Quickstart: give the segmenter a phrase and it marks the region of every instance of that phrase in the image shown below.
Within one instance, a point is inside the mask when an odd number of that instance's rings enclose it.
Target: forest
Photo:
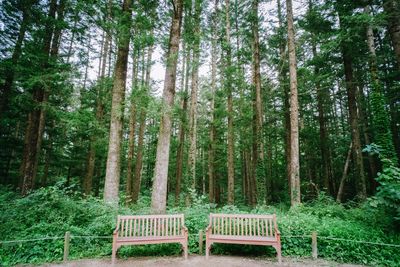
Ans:
[[[0,265],[49,262],[62,259],[62,241],[7,244],[2,241],[63,235],[67,230],[79,235],[111,236],[117,214],[160,214],[181,212],[186,216],[189,232],[196,234],[207,226],[208,214],[213,212],[269,214],[276,213],[281,230],[284,256],[307,256],[311,253],[310,242],[295,238],[316,231],[322,236],[375,242],[379,245],[324,240],[319,246],[321,257],[337,261],[386,266],[400,265],[400,204],[400,4],[397,0],[55,0],[3,0],[0,4]],[[96,257],[111,254],[110,240],[77,240],[71,258]],[[121,256],[179,253],[179,247],[150,245],[150,249],[140,247],[122,249]],[[195,236],[189,236],[189,253],[200,252]],[[235,255],[239,247],[220,245],[216,250]],[[244,250],[251,255],[266,251],[246,246]]]

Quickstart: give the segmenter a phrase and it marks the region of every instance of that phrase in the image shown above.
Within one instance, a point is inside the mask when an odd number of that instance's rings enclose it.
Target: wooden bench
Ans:
[[[280,233],[277,227],[276,219],[276,215],[262,215],[240,214],[210,214],[210,221],[209,225],[206,229],[206,260],[209,256],[211,247],[213,243],[247,244],[254,245],[260,245],[273,246],[276,250],[279,263],[281,263],[281,250]]]
[[[149,215],[127,216],[118,216],[117,221],[117,226],[113,234],[112,259],[112,263],[114,264],[118,248],[124,245],[137,245],[148,244],[171,243],[181,243],[183,250],[185,259],[187,259],[188,251],[188,231],[184,224],[184,214],[178,214],[176,215]]]

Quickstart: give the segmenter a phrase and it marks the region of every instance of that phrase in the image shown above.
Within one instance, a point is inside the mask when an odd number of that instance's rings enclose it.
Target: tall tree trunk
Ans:
[[[384,10],[387,15],[388,24],[388,28],[389,34],[391,39],[399,69],[400,71],[400,3],[396,0],[384,0],[383,3]]]
[[[214,162],[215,158],[215,137],[216,133],[215,124],[215,99],[216,85],[217,63],[217,30],[218,20],[217,22],[218,14],[218,0],[214,0],[214,10],[212,16],[212,30],[211,53],[211,101],[210,106],[211,118],[211,122],[209,130],[209,138],[208,161],[208,166],[209,188],[209,199],[210,203],[215,203],[215,175],[214,177],[215,170],[215,166]]]
[[[353,154],[355,166],[355,170],[356,184],[357,194],[360,200],[366,199],[366,187],[364,170],[364,166],[361,147],[360,133],[357,112],[356,90],[355,81],[353,75],[352,57],[349,43],[342,42],[341,46],[342,50],[342,56],[343,60],[348,102],[349,114],[349,122],[351,130],[352,141],[353,145]],[[339,15],[340,27],[344,29],[342,22],[341,15]]]
[[[45,164],[43,174],[41,178],[41,183],[40,181],[41,187],[45,187],[47,184],[48,177],[49,173],[50,163],[51,157],[52,143],[51,136],[49,136],[49,146],[47,150],[46,149],[45,158]]]
[[[88,74],[90,63],[90,58],[91,40],[91,34],[89,33],[88,39],[88,43],[86,57],[85,70],[83,86],[82,90],[84,91],[86,90],[86,86],[88,78]]]
[[[21,194],[24,195],[28,194],[34,187],[36,174],[38,157],[41,144],[41,140],[44,124],[44,113],[42,113],[43,106],[42,105],[46,99],[48,94],[43,87],[44,86],[37,84],[39,85],[34,85],[32,98],[34,107],[29,114],[24,143],[24,147],[23,160],[21,164]],[[43,60],[41,63],[43,69],[47,68],[51,49],[51,44],[54,32],[54,23],[57,7],[57,0],[52,0],[50,3],[49,13],[47,18],[42,50],[43,56]]]
[[[62,30],[61,26],[64,19],[64,13],[66,2],[68,0],[61,0],[56,10],[57,14],[57,21],[54,27],[54,33],[52,38],[52,42],[50,50],[50,56],[54,61],[58,56]],[[38,167],[44,132],[45,126],[46,114],[46,110],[44,104],[48,102],[50,91],[48,90],[44,90],[43,97],[41,105],[39,120],[38,137],[36,148],[37,152],[34,167],[33,173],[34,175],[33,180],[36,181],[36,178]]]
[[[362,81],[358,79],[358,84],[356,90],[357,109],[358,113],[358,119],[360,122],[360,136],[363,136],[365,145],[367,145],[371,144],[370,139],[368,128],[368,120],[366,102],[363,90],[364,86]],[[373,179],[375,178],[377,173],[377,169],[375,159],[373,155],[369,153],[368,155],[368,159],[370,172],[369,178],[372,182],[376,181]]]
[[[261,87],[260,62],[259,35],[258,16],[258,0],[253,0],[252,5],[253,18],[252,25],[253,41],[252,45],[253,53],[253,84],[254,88],[253,109],[253,134],[252,157],[252,177],[254,185],[257,185],[257,171],[258,163],[263,161],[263,155],[262,130],[262,110]],[[257,198],[253,197],[252,196],[251,201],[252,206],[254,206],[257,204]]]
[[[226,26],[225,30],[226,54],[226,74],[225,85],[227,92],[228,97],[227,98],[228,127],[228,135],[227,139],[228,143],[228,157],[227,161],[228,175],[228,193],[227,202],[230,206],[234,204],[234,139],[233,116],[233,105],[232,84],[231,55],[230,32],[230,15],[229,8],[230,10],[229,0],[225,0],[226,10]]]
[[[382,155],[385,158],[390,159],[397,166],[397,157],[392,138],[392,134],[390,128],[390,123],[389,119],[390,117],[385,107],[386,102],[382,90],[382,85],[379,80],[378,74],[377,63],[377,59],[375,49],[373,30],[371,25],[367,25],[367,42],[369,50],[369,61],[372,84],[372,91],[370,96],[371,102],[372,116],[372,120],[374,132],[374,141],[383,148]],[[399,39],[399,50],[400,48],[400,22],[399,24],[398,31]],[[369,6],[365,8],[365,13],[369,15],[370,11]],[[387,163],[383,162],[384,167]],[[398,18],[400,19],[400,15]],[[400,57],[400,53],[398,56]]]
[[[138,90],[137,85],[138,76],[139,68],[138,70],[139,54],[139,49],[135,50],[133,54],[132,73],[132,91],[130,105],[129,131],[128,146],[127,164],[126,185],[126,195],[128,196],[127,200],[128,202],[133,201],[134,197],[132,192],[136,189],[132,186],[133,176],[133,161],[135,145],[134,143],[135,139],[136,123],[136,105],[135,101],[137,101],[134,96],[134,90]],[[144,64],[144,62],[141,63]]]
[[[104,78],[106,66],[106,62],[108,53],[108,48],[107,39],[104,38],[104,34],[103,32],[101,58],[99,65],[98,81],[101,83],[97,86],[96,95],[97,93],[96,100],[96,105],[95,109],[96,111],[95,115],[97,124],[102,121],[104,108],[102,96],[104,89],[104,85],[102,79]],[[83,190],[85,195],[89,195],[92,191],[93,177],[95,169],[96,155],[96,145],[97,135],[93,134],[90,138],[88,157],[87,163],[86,172],[83,182]],[[99,183],[97,183],[96,186],[99,187]]]
[[[195,0],[194,20],[193,43],[193,56],[191,84],[191,100],[189,114],[189,145],[188,166],[190,181],[190,187],[194,193],[196,189],[196,165],[197,143],[197,99],[198,89],[200,50],[200,26],[201,20],[202,0]]]
[[[133,180],[132,196],[132,200],[135,204],[137,202],[139,195],[141,183],[141,175],[142,167],[143,163],[144,137],[146,122],[146,118],[147,104],[148,100],[146,98],[144,105],[140,112],[140,121],[137,151],[134,181]],[[146,66],[145,91],[146,95],[145,97],[147,98],[150,90],[150,77],[152,61],[152,56],[153,48],[151,45],[148,49],[148,52]]]
[[[111,112],[110,131],[108,151],[105,182],[104,191],[104,201],[117,206],[119,198],[120,166],[121,146],[124,104],[126,79],[130,37],[130,31],[132,20],[131,14],[132,0],[124,0],[122,8],[123,16],[121,19],[120,25],[125,25],[121,29],[118,48],[117,59],[115,66],[115,74],[113,83]]]
[[[154,173],[152,197],[152,210],[156,213],[165,213],[166,209],[167,189],[168,174],[169,154],[171,127],[171,119],[172,107],[174,102],[176,73],[180,38],[180,33],[182,17],[183,0],[173,0],[173,15],[171,27],[167,58],[167,66],[165,76],[163,94],[163,110],[161,119],[159,137],[157,147],[156,161]]]
[[[320,79],[320,69],[317,62],[314,68],[314,74],[316,79],[315,86],[317,98],[318,119],[319,125],[320,148],[322,161],[322,182],[323,186],[328,193],[332,194],[331,181],[330,158],[329,145],[329,136],[327,132],[326,119],[325,112],[325,108],[327,97],[325,88],[321,88]],[[312,47],[313,59],[316,60],[318,56],[317,51],[317,47],[315,39],[315,34],[312,34],[311,39]],[[313,12],[313,4],[311,0],[309,2],[309,12]]]
[[[72,55],[72,49],[75,39],[76,30],[79,17],[78,14],[78,9],[77,7],[73,16],[73,19],[74,23],[72,29],[71,28],[72,33],[69,46],[68,49],[66,62],[68,63],[66,64],[70,63],[70,59]],[[104,33],[102,37],[103,39],[104,37]],[[91,36],[90,34],[89,32],[89,36]],[[103,48],[104,47],[100,48],[103,49]],[[102,43],[103,45],[103,40]]]
[[[293,21],[292,0],[286,0],[287,10],[288,32],[288,43],[289,61],[290,83],[290,170],[291,192],[291,205],[294,206],[298,205],[301,201],[300,194],[300,176],[299,153],[299,125],[298,121],[299,113],[298,99],[297,84],[297,68],[296,64],[295,41],[295,37]]]
[[[179,140],[176,159],[177,168],[176,171],[175,199],[175,204],[178,205],[180,200],[181,186],[182,183],[183,167],[184,151],[186,120],[187,122],[186,115],[188,103],[188,85],[190,68],[189,64],[191,60],[191,55],[190,48],[187,46],[186,51],[183,49],[185,55],[183,61],[183,69],[182,73],[184,82],[182,82],[183,85],[182,106],[180,122],[179,131]]]
[[[349,147],[345,163],[342,176],[339,187],[337,195],[336,202],[340,203],[342,199],[343,191],[344,187],[344,183],[346,179],[349,166],[351,158],[353,143],[351,142]]]
[[[291,191],[290,174],[290,121],[289,90],[291,89],[287,86],[287,72],[286,59],[286,55],[284,37],[280,34],[279,51],[281,65],[279,68],[278,73],[279,83],[283,91],[284,115],[285,137],[284,135],[285,150],[286,176],[288,188],[288,192],[290,196]],[[282,13],[281,0],[277,0],[278,14],[278,24],[279,29],[283,29],[283,17]]]

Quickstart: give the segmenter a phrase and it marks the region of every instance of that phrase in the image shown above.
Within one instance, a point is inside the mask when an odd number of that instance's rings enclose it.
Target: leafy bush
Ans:
[[[379,184],[375,196],[369,199],[369,204],[373,207],[377,209],[383,208],[390,217],[393,218],[395,226],[399,229],[400,227],[400,169],[397,163],[397,158],[395,157],[391,159],[386,156],[391,154],[380,146],[375,144],[369,144],[363,151],[373,154],[377,154],[380,159],[382,163],[383,169],[381,173],[380,171],[375,179]]]
[[[386,210],[393,218],[399,225],[400,221],[400,168],[393,165],[391,165],[385,168],[378,175],[376,179],[380,185],[378,186],[376,195],[370,199],[370,205],[376,208],[380,207],[384,207]]]
[[[189,230],[189,252],[199,253],[198,236],[199,230],[205,230],[208,224],[209,213],[232,213],[277,214],[278,224],[282,237],[283,254],[287,256],[302,256],[309,257],[311,253],[311,232],[317,230],[319,255],[324,258],[345,262],[392,266],[400,265],[400,256],[397,248],[361,243],[344,241],[340,239],[361,240],[380,243],[398,243],[400,235],[394,231],[391,222],[383,211],[377,210],[366,204],[348,208],[335,202],[330,198],[322,194],[318,199],[308,204],[289,209],[286,207],[258,206],[252,210],[230,206],[217,207],[208,203],[202,195],[194,197],[192,207],[174,207],[169,209],[167,213],[185,213],[185,223]],[[33,239],[45,237],[62,237],[59,239],[29,242],[17,244],[0,244],[0,265],[5,266],[21,263],[41,263],[63,260],[63,238],[65,231],[70,231],[72,236],[111,236],[114,227],[116,214],[150,214],[150,197],[145,194],[136,205],[129,207],[119,207],[118,211],[93,197],[85,198],[68,188],[62,189],[56,186],[37,190],[29,196],[22,198],[7,188],[0,188],[0,240],[10,240]],[[111,238],[72,238],[70,246],[70,259],[107,256],[111,257]],[[160,244],[162,245],[124,246],[118,252],[118,257],[176,255],[182,252],[179,244]],[[276,256],[272,247],[214,244],[212,250],[213,254],[223,254]],[[338,238],[339,240],[324,239],[324,237]]]

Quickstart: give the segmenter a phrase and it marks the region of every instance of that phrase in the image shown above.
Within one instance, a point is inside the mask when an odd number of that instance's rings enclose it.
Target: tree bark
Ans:
[[[258,0],[253,0],[252,5],[253,18],[252,25],[253,41],[252,45],[253,51],[253,85],[254,89],[253,110],[253,134],[252,157],[252,176],[253,182],[257,187],[257,171],[258,163],[263,161],[263,145],[261,135],[262,137],[262,110],[261,87],[260,60],[259,38],[258,13]],[[257,198],[253,196],[251,205],[254,206],[257,204]]]
[[[188,46],[185,51],[183,48],[185,55],[183,61],[183,69],[182,73],[184,82],[181,83],[184,84],[182,89],[183,93],[182,98],[182,106],[179,130],[179,140],[176,159],[177,168],[176,171],[175,199],[175,204],[178,205],[180,200],[181,189],[183,170],[184,147],[185,139],[185,132],[186,120],[187,122],[186,116],[188,100],[188,92],[189,70],[190,70],[189,63],[191,58],[190,49]]]
[[[228,157],[227,161],[228,175],[228,187],[227,191],[228,195],[227,200],[228,205],[234,205],[234,140],[233,117],[233,105],[232,84],[231,56],[230,33],[230,15],[229,8],[230,10],[229,0],[225,0],[226,16],[225,40],[226,44],[226,75],[225,84],[228,96],[227,99],[228,126]]]
[[[118,206],[119,197],[120,167],[121,146],[123,119],[124,103],[126,79],[130,37],[130,31],[132,20],[131,14],[132,0],[124,0],[122,8],[123,14],[120,24],[126,26],[121,28],[116,62],[115,67],[115,74],[113,83],[111,112],[110,131],[108,151],[104,192],[104,201],[116,206]]]
[[[127,202],[134,201],[133,190],[134,192],[134,187],[132,186],[133,176],[133,161],[135,145],[134,143],[135,139],[136,123],[136,105],[135,101],[137,101],[134,96],[134,90],[138,90],[137,86],[137,82],[139,69],[138,70],[139,54],[139,49],[133,53],[132,74],[132,90],[130,107],[129,130],[128,147],[127,164],[126,187]]]
[[[285,149],[286,176],[288,188],[288,194],[291,195],[290,170],[290,119],[289,92],[290,88],[287,85],[287,66],[285,66],[286,60],[285,45],[283,34],[279,34],[279,39],[280,37],[279,48],[280,62],[281,66],[279,66],[278,74],[279,84],[283,91],[284,116],[285,136],[284,135]],[[278,20],[278,25],[279,29],[283,29],[283,18],[281,6],[281,0],[277,0]]]
[[[318,114],[320,146],[321,155],[322,163],[322,182],[323,186],[328,193],[332,195],[331,180],[330,156],[329,147],[329,136],[327,132],[326,120],[325,111],[325,107],[327,98],[326,89],[321,88],[320,77],[320,67],[316,63],[314,67],[315,82],[315,86],[317,98],[317,104]],[[312,51],[314,61],[318,57],[316,41],[315,40],[315,34],[312,34],[311,39]],[[309,1],[309,12],[313,12],[313,5],[312,1]]]
[[[104,89],[103,79],[105,75],[108,50],[109,36],[111,36],[108,32],[106,38],[104,38],[104,32],[103,32],[101,53],[101,57],[99,65],[98,81],[101,83],[97,86],[96,107],[96,111],[95,115],[97,123],[101,122],[103,118],[104,108],[102,96]],[[90,138],[88,157],[87,164],[86,172],[83,183],[83,190],[86,195],[90,195],[92,188],[94,171],[96,159],[96,143],[97,137],[94,133]],[[100,183],[96,183],[96,188],[98,189]]]
[[[215,203],[215,175],[214,177],[215,170],[215,166],[214,162],[215,158],[215,137],[216,133],[215,124],[215,99],[216,85],[217,63],[217,30],[218,20],[217,22],[218,14],[218,0],[214,0],[214,10],[212,16],[212,30],[211,53],[211,99],[210,106],[211,118],[211,122],[209,130],[209,138],[208,161],[208,166],[209,188],[209,199],[210,203]]]
[[[337,195],[336,202],[340,203],[342,199],[343,191],[344,187],[344,183],[346,179],[349,166],[352,152],[353,143],[351,142],[349,147],[346,159],[342,176],[339,187]]]
[[[370,96],[371,102],[372,116],[372,120],[374,132],[374,141],[384,149],[382,152],[382,157],[389,159],[397,166],[397,157],[392,138],[392,135],[390,127],[389,115],[385,108],[386,102],[382,90],[382,85],[380,81],[378,76],[377,59],[375,48],[373,30],[371,25],[367,25],[367,41],[369,52],[369,59],[370,71],[372,83],[372,91]],[[363,10],[368,16],[370,12],[369,5]],[[400,25],[398,29],[399,39],[399,47],[400,45]],[[383,162],[384,167],[388,163]]]
[[[189,145],[188,166],[190,181],[190,187],[194,193],[196,189],[196,165],[197,143],[197,99],[198,89],[200,50],[200,26],[201,20],[202,0],[195,0],[194,20],[193,43],[193,55],[191,85],[191,100],[189,114]]]
[[[387,16],[388,28],[389,34],[391,39],[395,54],[399,70],[400,70],[400,3],[396,0],[384,0],[383,3],[384,10]]]
[[[45,90],[42,85],[38,84],[33,87],[33,109],[29,112],[24,144],[23,160],[21,164],[21,194],[24,195],[28,194],[34,187],[38,160],[42,134],[44,125],[44,113],[42,113],[43,106],[48,94]],[[57,7],[57,0],[51,0],[50,5],[49,12],[47,17],[42,50],[43,58],[41,65],[44,69],[48,67],[48,62],[51,50],[51,44],[54,32],[54,23]]]
[[[65,11],[64,13],[66,2],[68,0],[60,0],[59,4],[56,9],[57,17],[57,21],[54,27],[54,33],[52,37],[52,41],[50,51],[50,56],[54,62],[58,55],[62,31],[61,25],[64,19]],[[33,175],[34,175],[33,180],[36,181],[38,167],[41,150],[44,132],[45,128],[46,112],[45,103],[47,103],[50,95],[50,91],[44,89],[43,97],[40,112],[39,119],[38,138],[36,146],[37,153],[34,166]]]
[[[300,204],[301,200],[300,193],[300,176],[299,153],[299,126],[298,122],[299,112],[298,100],[297,83],[297,69],[296,64],[295,41],[295,37],[293,21],[292,0],[286,0],[287,10],[288,32],[288,41],[289,61],[290,83],[290,170],[291,192],[291,206],[295,206]]]
[[[165,76],[163,94],[163,110],[161,119],[159,136],[158,141],[153,183],[152,200],[151,206],[154,213],[165,213],[166,209],[167,189],[169,155],[171,128],[171,119],[172,107],[174,102],[176,73],[180,38],[180,30],[181,28],[183,0],[173,0],[173,15],[170,34],[167,57],[167,66]]]
[[[133,182],[132,195],[132,200],[135,204],[137,201],[139,196],[141,184],[141,174],[143,162],[144,138],[145,128],[146,124],[147,104],[148,100],[146,99],[143,107],[140,112],[140,121],[137,151],[135,170],[135,174]],[[153,48],[151,45],[148,49],[147,61],[146,65],[146,69],[145,88],[146,98],[148,97],[147,95],[150,89],[150,77],[152,61],[152,56]]]
[[[362,81],[360,77],[357,81],[358,84],[356,88],[356,97],[357,103],[358,119],[360,122],[360,136],[363,136],[365,145],[369,145],[371,144],[369,131],[369,127],[367,119],[368,119],[367,106],[367,102],[365,99],[364,90],[364,86]],[[368,178],[374,183],[377,172],[377,169],[374,156],[373,155],[369,153],[368,156],[369,168],[370,172]]]
[[[359,124],[357,113],[356,88],[354,79],[353,75],[352,56],[350,49],[350,44],[343,41],[341,45],[342,53],[342,57],[344,66],[344,70],[346,85],[347,96],[348,100],[349,116],[349,122],[351,130],[352,141],[353,145],[353,153],[355,166],[356,186],[358,198],[363,201],[366,197],[366,188],[363,159],[362,155],[360,135]],[[340,28],[344,29],[342,22],[341,16],[339,13]]]

